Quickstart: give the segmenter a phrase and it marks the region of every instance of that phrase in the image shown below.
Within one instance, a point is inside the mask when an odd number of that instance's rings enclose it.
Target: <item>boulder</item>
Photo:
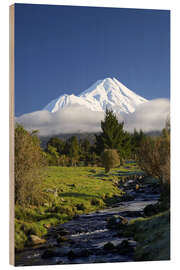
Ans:
[[[43,225],[46,229],[50,229],[51,228],[51,224],[45,224]]]
[[[131,180],[128,180],[127,184],[129,185],[134,184],[134,180],[130,179]]]
[[[56,238],[57,243],[61,243],[64,242],[68,240],[66,237],[59,235],[57,235],[57,240]]]
[[[134,197],[133,192],[129,193],[127,192],[126,194],[121,197],[121,201],[132,201],[135,199],[135,195]]]
[[[87,249],[83,249],[80,253],[80,257],[87,257],[93,253],[91,251]]]
[[[65,263],[61,260],[56,261],[56,264],[63,264]]]
[[[147,205],[144,209],[144,215],[146,216],[150,216],[154,215],[158,213],[159,208],[157,204],[149,204],[151,205]]]
[[[123,240],[121,244],[120,242],[120,244],[116,246],[116,248],[118,252],[118,253],[122,254],[126,254],[131,253],[134,251],[134,246],[127,240]]]
[[[108,219],[107,224],[107,228],[114,229],[120,229],[122,228],[128,224],[128,220],[125,218],[119,215],[116,215],[112,216],[112,217]]]
[[[145,192],[144,188],[140,188],[135,191],[138,193],[145,193]]]
[[[75,214],[74,217],[74,219],[79,219],[80,217],[80,215],[79,214]]]
[[[76,253],[72,250],[70,250],[67,255],[69,257],[67,258],[71,260],[76,258],[77,256],[78,258],[77,254],[74,254]]]
[[[115,249],[115,247],[113,243],[109,242],[108,242],[104,245],[103,249],[109,251],[111,251]]]
[[[39,237],[35,235],[30,234],[32,235],[30,235],[30,240],[31,244],[36,245],[44,244],[46,241],[46,240]]]
[[[63,228],[59,228],[58,230],[58,234],[61,236],[63,236],[69,234],[69,232]]]
[[[142,211],[124,211],[124,213],[123,214],[128,217],[142,217],[143,216]]]
[[[43,254],[41,256],[42,259],[47,259],[58,256],[57,252],[56,252],[52,250],[49,249],[45,250]]]

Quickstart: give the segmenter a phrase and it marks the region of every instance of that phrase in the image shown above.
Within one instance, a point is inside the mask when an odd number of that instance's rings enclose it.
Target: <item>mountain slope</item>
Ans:
[[[95,83],[89,88],[77,96],[73,95],[63,95],[56,99],[52,101],[47,105],[45,106],[43,110],[47,110],[51,112],[56,112],[66,107],[66,106],[75,105],[85,106],[89,110],[100,112],[105,112],[106,108],[111,109],[117,113],[124,113],[128,114],[133,112],[136,110],[137,106],[143,103],[149,101],[144,98],[136,94],[125,86],[115,78],[107,78],[103,80],[100,80]]]

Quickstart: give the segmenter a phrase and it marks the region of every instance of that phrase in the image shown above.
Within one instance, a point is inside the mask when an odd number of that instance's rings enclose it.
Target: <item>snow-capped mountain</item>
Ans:
[[[78,96],[74,95],[67,95],[65,94],[52,101],[42,109],[52,112],[56,112],[66,107],[66,106],[75,105],[85,106],[89,110],[100,112],[104,112],[107,108],[112,110],[117,113],[125,113],[127,114],[132,113],[136,110],[137,106],[143,103],[149,101],[144,98],[136,94],[125,86],[115,78],[107,78],[103,80],[99,80],[90,87],[79,95]]]

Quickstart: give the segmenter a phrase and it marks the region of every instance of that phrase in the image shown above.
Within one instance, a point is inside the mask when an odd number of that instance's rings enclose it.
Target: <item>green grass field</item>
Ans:
[[[118,189],[114,183],[122,176],[127,176],[139,171],[135,164],[133,163],[127,166],[114,169],[113,168],[109,174],[104,174],[104,168],[96,167],[48,167],[44,169],[44,179],[42,185],[42,190],[47,196],[47,200],[42,206],[38,207],[33,206],[26,208],[19,206],[15,206],[15,244],[16,250],[23,249],[28,242],[30,234],[34,234],[40,237],[44,236],[47,232],[46,227],[54,226],[58,224],[61,224],[71,219],[74,215],[91,212],[106,207],[106,202],[109,201],[113,202],[113,198],[117,196],[123,196],[123,192],[119,189]]]

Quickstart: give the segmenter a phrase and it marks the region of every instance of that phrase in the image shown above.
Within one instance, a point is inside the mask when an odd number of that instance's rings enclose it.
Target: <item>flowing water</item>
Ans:
[[[106,243],[110,242],[116,246],[120,244],[125,240],[128,240],[129,245],[135,248],[136,242],[131,238],[125,238],[120,236],[117,231],[113,230],[107,228],[107,219],[115,215],[120,215],[127,218],[129,220],[135,217],[142,216],[144,207],[150,204],[156,203],[159,197],[158,192],[153,192],[148,186],[144,186],[141,192],[132,191],[134,198],[132,201],[121,202],[116,204],[112,207],[88,214],[85,214],[73,219],[70,221],[49,230],[46,244],[39,246],[27,248],[22,252],[16,254],[16,266],[33,265],[42,265],[65,264],[75,264],[109,262],[128,262],[133,261],[133,255],[132,248],[130,252],[122,253],[120,251],[105,249],[104,246]],[[63,230],[68,234],[64,236],[69,240],[58,244],[57,239],[57,234]],[[131,186],[125,190],[132,190]]]

